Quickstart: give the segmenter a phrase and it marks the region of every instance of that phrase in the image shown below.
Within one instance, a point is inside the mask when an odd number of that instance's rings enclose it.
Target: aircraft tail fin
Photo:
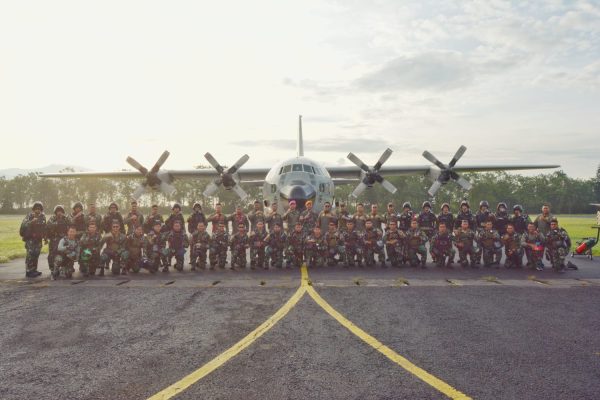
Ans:
[[[297,142],[297,156],[300,157],[304,156],[303,142],[302,127],[302,117],[303,116],[299,115],[299,128]]]

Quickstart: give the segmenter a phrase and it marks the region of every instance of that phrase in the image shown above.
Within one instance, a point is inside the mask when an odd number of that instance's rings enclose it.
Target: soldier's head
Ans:
[[[431,203],[428,201],[426,201],[422,203],[422,210],[428,212],[426,211],[430,211],[431,207]]]
[[[264,229],[264,222],[260,220],[256,223],[256,227],[258,231],[263,231]]]
[[[395,207],[393,203],[391,203],[391,202],[387,204],[387,208],[388,212],[393,213],[395,211]]]
[[[403,205],[403,212],[407,212],[411,210],[412,208],[411,203],[409,202],[404,202]]]
[[[307,210],[312,210],[313,204],[314,203],[310,200],[306,201],[305,205]]]
[[[362,203],[358,203],[356,207],[357,213],[361,214],[364,213],[364,204]]]
[[[294,227],[295,232],[301,232],[302,230],[302,224],[299,222],[297,222]]]
[[[194,212],[198,212],[202,211],[202,207],[201,204],[196,202],[193,206],[193,210]]]
[[[491,230],[493,228],[493,224],[491,220],[489,218],[486,222],[485,220],[485,229],[487,230]]]
[[[346,204],[342,202],[339,206],[341,211],[344,212],[346,211]]]
[[[88,205],[88,212],[91,214],[95,214],[96,212],[96,204],[94,202],[90,202]]]
[[[331,210],[331,203],[328,201],[327,200],[324,204],[324,209],[327,213],[328,212]]]
[[[319,227],[318,225],[313,228],[313,234],[318,237],[319,236],[321,236],[321,230],[320,225]]]
[[[278,204],[277,202],[273,202],[271,205],[271,210],[274,212],[278,210]]]
[[[63,206],[61,205],[56,205],[54,209],[54,213],[57,217],[61,218],[65,215],[65,211]]]
[[[410,225],[412,229],[416,229],[418,226],[418,221],[416,219],[412,219]]]
[[[447,227],[445,223],[444,222],[440,222],[438,226],[438,231],[441,233],[446,233],[447,231]]]
[[[172,207],[172,213],[175,214],[179,214],[181,212],[181,208],[180,204],[176,203],[174,203]]]
[[[215,206],[215,209],[216,213],[221,214],[222,212],[222,205],[221,203],[217,203]]]
[[[143,235],[143,227],[141,225],[137,225],[139,226],[136,226],[134,231],[135,235],[139,237]]]
[[[118,207],[116,203],[115,204],[114,202],[109,205],[109,213],[114,214],[118,211]],[[74,211],[78,212],[77,210]]]
[[[528,231],[531,235],[532,234],[536,232],[536,228],[534,223],[533,222],[529,222],[527,226]]]
[[[469,203],[465,200],[463,200],[460,205],[460,208],[463,213],[467,213],[468,212],[470,208]]]
[[[397,222],[395,221],[391,221],[389,224],[389,229],[392,231],[397,231],[398,227]]]
[[[78,214],[78,213],[82,212],[83,208],[83,206],[81,202],[75,202],[72,208],[74,214]]]
[[[378,210],[378,205],[376,204],[372,204],[371,207],[371,212],[373,215],[377,214]]]
[[[174,221],[172,226],[174,231],[177,232],[181,231],[182,227],[180,221]]]
[[[550,212],[550,208],[549,204],[545,203],[542,207],[542,214],[547,216]]]
[[[281,225],[278,223],[276,223],[273,228],[274,232],[276,233],[280,233],[281,231]]]
[[[461,227],[463,230],[467,230],[469,227],[469,221],[465,219],[464,218],[461,222]]]
[[[253,204],[255,212],[256,211],[262,210],[261,209],[262,207],[260,202],[259,200],[255,200]]]
[[[295,210],[296,208],[296,201],[294,200],[290,200],[289,203],[289,207],[291,210]]]
[[[113,234],[117,234],[120,233],[120,225],[119,221],[115,220],[114,219],[111,225],[111,231]]]
[[[200,221],[201,222],[198,222],[197,226],[197,230],[200,232],[205,232],[206,228],[206,226],[204,222]]]
[[[479,203],[479,207],[480,211],[487,211],[489,208],[489,203],[485,200],[483,200]]]
[[[244,223],[239,223],[238,226],[238,232],[241,233],[245,233],[246,228]]]
[[[353,231],[354,229],[354,225],[355,225],[353,220],[348,220],[346,223],[346,227],[348,231]]]
[[[507,211],[507,207],[506,203],[502,202],[499,202],[497,206],[497,211],[503,213]]]
[[[90,223],[88,226],[87,231],[92,235],[96,233],[97,229],[97,227],[95,223]]]
[[[441,208],[442,213],[444,214],[448,214],[450,210],[450,207],[448,203],[444,203]]]
[[[558,229],[558,220],[556,218],[552,218],[550,222],[550,228],[551,230],[555,230]]]
[[[335,232],[335,231],[337,227],[335,222],[333,221],[329,221],[328,226],[328,230],[331,232]]]
[[[237,215],[241,215],[242,213],[242,207],[241,205],[237,205],[235,208],[235,212]]]
[[[132,212],[136,212],[138,207],[138,204],[136,200],[132,200],[131,203],[131,210]]]
[[[225,230],[225,224],[223,222],[219,222],[218,227],[218,231],[220,232],[224,232]]]
[[[67,233],[67,235],[70,240],[74,240],[76,236],[77,232],[75,227],[73,226],[69,226]]]
[[[506,233],[511,234],[513,234],[515,231],[514,225],[509,223],[506,227]]]
[[[151,214],[153,215],[157,215],[158,213],[158,206],[157,204],[153,204],[151,207]]]
[[[365,221],[365,228],[369,230],[373,229],[373,223],[371,219],[369,219]]]
[[[153,225],[153,230],[155,233],[159,233],[161,231],[162,227],[162,225],[160,221],[155,221]]]
[[[513,208],[513,212],[515,216],[520,216],[522,214],[523,210],[522,206],[518,204],[515,204]]]
[[[138,218],[137,214],[133,214],[130,218],[131,222],[133,225],[134,227],[137,224]]]

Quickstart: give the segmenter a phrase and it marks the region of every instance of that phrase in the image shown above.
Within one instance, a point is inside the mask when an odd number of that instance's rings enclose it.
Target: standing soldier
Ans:
[[[102,222],[102,216],[98,214],[96,208],[96,204],[93,202],[89,202],[88,207],[88,213],[85,215],[84,220],[87,228],[90,224],[94,223],[96,226],[97,233],[100,233],[97,231],[101,230]]]
[[[478,262],[480,258],[478,247],[474,243],[476,238],[476,234],[470,227],[468,220],[463,220],[459,229],[454,231],[454,239],[459,255],[459,262],[464,269],[469,263],[468,256],[470,259],[471,268],[477,268]]]
[[[367,219],[363,236],[363,245],[365,257],[365,262],[366,266],[371,266],[375,265],[375,254],[377,254],[380,263],[382,267],[386,267],[385,260],[385,255],[383,247],[382,236],[383,236],[381,230],[374,226],[372,219]]]
[[[404,261],[404,241],[406,237],[405,232],[398,230],[397,221],[391,221],[387,224],[388,228],[383,238],[383,241],[385,245],[388,256],[392,266],[399,267]]]
[[[222,211],[222,204],[218,202],[215,206],[215,213],[211,214],[208,218],[208,220],[211,224],[211,233],[214,235],[218,230],[220,224],[223,224],[225,228],[225,232],[228,233],[228,220],[226,215]]]
[[[104,268],[108,268],[112,260],[111,271],[113,275],[120,275],[121,271],[121,266],[126,264],[128,254],[126,248],[126,236],[121,231],[121,226],[118,219],[115,219],[110,226],[111,228],[110,232],[104,235],[101,241],[100,247],[106,245],[101,255],[101,267],[100,276],[104,276]]]
[[[210,246],[211,238],[206,229],[205,221],[199,221],[191,237],[191,257],[190,262],[192,272],[199,268],[205,269],[207,264],[207,252]],[[211,265],[209,269],[213,269]]]
[[[46,239],[46,218],[43,212],[43,204],[37,200],[33,205],[32,210],[24,219],[21,224],[20,231],[20,235],[25,243],[26,253],[26,277],[33,278],[40,276],[42,273],[38,271],[37,272],[38,262],[42,247],[42,241]]]
[[[286,253],[286,265],[289,267],[300,267],[303,261],[304,243],[305,236],[302,227],[302,223],[299,221],[297,221],[295,226],[291,233],[288,236],[287,246]]]
[[[524,234],[527,230],[527,226],[531,221],[528,215],[523,213],[523,207],[518,204],[513,207],[513,215],[509,218],[509,222],[514,226],[514,230],[520,235]]]
[[[149,215],[145,219],[144,224],[144,232],[147,234],[154,230],[155,223],[159,223],[162,230],[162,226],[164,222],[163,216],[159,214],[158,204],[153,204],[151,207],[151,211]]]
[[[355,266],[355,260],[360,268],[362,265],[363,252],[362,239],[362,233],[355,228],[355,224],[354,220],[348,220],[346,230],[343,234],[343,240],[345,247],[346,261],[348,266]]]
[[[398,213],[396,212],[394,204],[390,202],[390,203],[387,204],[387,210],[383,217],[383,220],[385,224],[385,231],[388,231],[390,228],[390,224],[393,222],[397,223],[396,224],[396,229],[397,227],[398,217]]]
[[[184,261],[186,250],[189,246],[189,239],[185,231],[183,222],[177,218],[173,221],[171,230],[166,233],[165,237],[168,247],[163,249],[166,260],[166,263],[163,269],[163,272],[168,272],[168,268],[171,264],[172,257],[175,257],[175,268],[178,272],[182,272],[184,267]]]
[[[538,231],[545,236],[547,235],[550,230],[550,225],[551,221],[554,217],[550,212],[550,208],[549,204],[545,203],[542,207],[542,213],[535,218],[534,223],[535,226]]]
[[[405,233],[409,230],[411,226],[411,222],[414,216],[410,202],[403,202],[403,209],[402,213],[398,216],[398,228]]]
[[[420,264],[422,268],[426,268],[427,252],[425,245],[427,243],[428,239],[427,235],[418,227],[418,222],[415,217],[411,222],[410,228],[406,234],[407,250],[409,262],[412,267],[416,267]]]
[[[172,212],[166,220],[163,228],[163,232],[168,232],[173,231],[174,226],[175,222],[179,222],[180,226],[182,230],[185,225],[183,214],[181,212],[181,205],[178,203],[174,203],[172,207]]]
[[[58,278],[61,272],[67,279],[71,279],[74,272],[74,264],[78,259],[80,250],[78,241],[76,236],[77,232],[75,227],[71,226],[68,230],[67,236],[60,239],[57,249],[57,253],[55,259],[55,264],[51,274],[51,279],[54,280]]]
[[[153,226],[151,231],[146,236],[146,255],[148,258],[150,267],[149,269],[152,274],[158,271],[161,265],[166,265],[163,254],[163,250],[166,246],[165,236],[162,230],[162,221],[157,218],[153,220]],[[145,221],[148,222],[150,218]]]
[[[502,246],[500,234],[493,227],[493,222],[489,219],[485,224],[485,228],[477,233],[476,237],[482,253],[484,266],[489,267],[495,264],[498,268],[500,263]]]
[[[473,214],[470,209],[470,206],[467,200],[463,200],[460,204],[460,209],[456,217],[455,222],[455,228],[457,229],[461,227],[463,220],[467,220],[469,224],[469,228],[474,231],[476,231],[477,227],[475,216]]]
[[[48,264],[51,272],[54,266],[54,260],[57,254],[58,249],[58,245],[61,239],[66,236],[69,226],[69,222],[65,215],[65,211],[63,205],[57,205],[54,209],[54,214],[47,220],[47,232],[46,237],[49,241]]]
[[[109,206],[109,211],[103,218],[102,226],[106,235],[112,232],[113,221],[116,219],[119,225],[121,234],[125,231],[124,226],[123,217],[118,211],[118,207],[116,203],[112,202]],[[74,208],[75,210],[75,205]]]
[[[250,239],[249,237],[250,247],[250,263],[252,270],[255,267],[267,269],[269,268],[268,262],[265,262],[265,250],[267,242],[266,241],[268,234],[264,226],[264,222],[262,220],[258,220],[254,231],[250,233]]]
[[[98,230],[98,225],[93,221],[88,225],[86,233],[83,234],[79,241],[80,250],[79,263],[80,269],[84,276],[94,276],[97,268],[100,262],[100,254],[102,237]]]
[[[337,228],[338,222],[334,221],[329,222],[328,230],[325,234],[325,239],[327,246],[327,262],[328,266],[333,266],[340,262],[345,262],[345,247],[343,241],[343,234]],[[336,256],[338,257],[336,260]]]
[[[486,200],[482,200],[479,204],[479,209],[475,216],[477,227],[477,231],[485,230],[485,223],[490,220],[494,221],[492,212],[489,209],[489,204]]]
[[[299,221],[300,214],[296,208],[296,200],[289,200],[289,207],[287,211],[283,214],[283,220],[286,224],[286,229],[289,235],[295,228],[296,223]]]
[[[527,266],[533,269],[534,268],[540,271],[543,270],[542,258],[543,258],[545,238],[544,235],[537,231],[533,222],[529,222],[527,232],[522,235],[521,240],[521,246],[524,248],[527,259]]]
[[[126,248],[129,256],[127,262],[122,270],[122,274],[126,276],[130,269],[133,273],[138,273],[144,264],[144,253],[143,251],[146,246],[146,238],[144,234],[142,224],[135,225],[134,232],[128,234],[127,237]],[[138,216],[134,216],[134,218]]]
[[[259,200],[255,200],[253,204],[253,210],[248,213],[248,219],[250,222],[250,231],[253,232],[256,230],[258,221],[263,222],[263,227],[265,222],[265,217],[262,205]]]
[[[557,219],[553,217],[550,221],[550,229],[546,235],[545,234],[546,240],[547,255],[555,271],[562,273],[566,272],[565,258],[570,247],[570,239],[567,233],[564,229],[559,227]]]
[[[364,211],[364,207],[363,203],[358,203],[356,207],[356,212],[352,217],[352,218],[354,222],[354,229],[362,234],[363,231],[364,233],[367,217],[367,216]]]
[[[494,215],[492,220],[494,229],[497,230],[500,235],[506,234],[506,227],[509,222],[509,217],[506,203],[500,202],[497,206],[497,211]]]
[[[143,214],[138,210],[138,204],[136,200],[132,200],[130,204],[131,204],[131,209],[127,214],[124,219],[124,223],[127,228],[127,235],[133,234],[137,226],[143,226],[144,220]]]
[[[321,232],[327,232],[330,222],[337,224],[337,218],[335,214],[331,210],[331,203],[327,201],[324,204],[324,210],[319,213],[318,220],[318,225],[321,229]]]
[[[73,211],[69,217],[69,221],[70,225],[75,227],[77,232],[76,235],[77,239],[79,239],[87,229],[87,225],[84,213],[83,212],[83,206],[81,202],[76,202],[73,206]]]
[[[232,233],[236,232],[236,230],[239,225],[240,224],[244,224],[245,228],[245,231],[248,232],[249,226],[249,222],[246,216],[243,212],[242,207],[238,205],[235,209],[235,212],[228,217],[228,220],[231,221],[232,227]]]
[[[430,246],[430,252],[434,261],[438,267],[442,267],[446,266],[451,268],[455,257],[455,251],[453,247],[453,239],[444,222],[441,222],[438,226],[438,231],[432,238]]]
[[[272,230],[264,241],[267,243],[266,251],[267,261],[268,263],[270,259],[270,265],[273,267],[282,268],[284,255],[283,254],[286,246],[287,240],[287,236],[283,230],[281,223],[275,223]]]
[[[229,243],[229,236],[227,231],[225,222],[221,221],[216,226],[216,231],[212,234],[209,251],[210,266],[213,267],[217,266],[221,268],[224,268],[227,262],[227,251]]]
[[[237,232],[232,236],[230,240],[231,258],[231,264],[232,268],[238,267],[242,268],[246,268],[247,264],[246,255],[246,251],[249,247],[249,239],[247,233],[247,225],[243,222],[238,222],[236,226],[237,226]]]
[[[313,267],[323,266],[327,253],[327,245],[325,241],[324,237],[321,232],[321,228],[318,226],[314,226],[311,233],[307,236],[304,242],[304,255],[306,263],[309,268],[315,268]]]
[[[521,238],[518,232],[517,233],[513,224],[508,223],[506,232],[501,239],[504,246],[506,259],[504,264],[506,268],[522,268],[522,255]]]
[[[305,235],[311,234],[313,229],[317,222],[318,215],[313,210],[313,201],[309,200],[305,202],[306,209],[300,213],[299,221],[302,222],[303,228]]]
[[[273,233],[275,225],[279,224],[282,229],[283,225],[283,217],[278,211],[278,203],[274,201],[271,205],[271,210],[269,214],[265,217],[265,222],[267,223],[268,231]]]
[[[351,217],[347,209],[347,205],[343,202],[339,204],[339,210],[336,210],[338,225],[338,230],[341,234],[342,233],[346,230],[347,226],[347,221],[351,219]]]
[[[431,204],[428,200],[422,203],[422,210],[419,214],[417,218],[418,223],[420,230],[426,234],[429,240],[435,233],[435,228],[437,220],[436,216],[431,210]]]
[[[378,214],[378,205],[376,204],[372,204],[371,207],[371,212],[368,217],[372,220],[373,226],[376,229],[381,230],[385,228],[381,226],[384,224],[384,217]]]
[[[197,228],[199,223],[203,222],[206,229],[206,218],[203,212],[202,213],[202,208],[201,204],[196,202],[193,206],[193,213],[188,217],[187,221],[188,231],[190,235],[194,233]]]
[[[444,203],[441,207],[441,212],[437,217],[438,225],[442,223],[444,223],[445,224],[448,231],[452,231],[454,229],[455,225],[455,220],[453,215],[450,211],[450,206],[448,203]]]

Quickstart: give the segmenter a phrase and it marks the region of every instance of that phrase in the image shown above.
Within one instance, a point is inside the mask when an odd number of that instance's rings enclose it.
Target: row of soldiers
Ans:
[[[175,256],[175,269],[182,270],[185,249],[192,245],[190,261],[192,268],[207,266],[207,252],[210,266],[225,266],[228,249],[231,249],[231,266],[246,266],[246,250],[250,248],[251,266],[267,266],[298,265],[305,261],[310,265],[343,263],[372,265],[376,254],[382,265],[388,260],[394,265],[405,263],[425,265],[427,257],[426,243],[437,266],[452,265],[457,248],[461,265],[479,266],[482,257],[485,265],[499,265],[503,246],[508,266],[520,266],[524,252],[531,267],[542,268],[543,251],[547,248],[547,257],[557,270],[564,270],[564,259],[570,245],[568,236],[553,219],[546,204],[533,223],[517,204],[510,216],[504,203],[499,204],[495,213],[490,212],[488,202],[482,201],[476,214],[471,213],[469,203],[464,200],[456,217],[450,212],[449,204],[443,204],[439,216],[432,213],[430,202],[424,202],[419,213],[413,212],[410,203],[404,203],[402,212],[396,212],[392,203],[388,204],[386,213],[380,215],[374,203],[369,214],[365,213],[363,205],[359,203],[355,213],[351,215],[342,203],[334,213],[329,203],[324,203],[324,210],[318,214],[312,211],[312,202],[306,202],[306,210],[299,212],[293,199],[282,216],[274,203],[266,214],[257,200],[248,216],[238,206],[232,215],[223,215],[221,205],[217,203],[214,213],[206,217],[200,204],[194,204],[192,214],[187,219],[188,237],[180,205],[176,203],[166,221],[159,213],[157,205],[146,218],[139,212],[135,200],[124,218],[114,202],[105,216],[98,215],[94,204],[90,204],[85,215],[81,203],[76,203],[68,216],[63,206],[57,206],[46,224],[42,203],[37,202],[22,224],[21,233],[27,249],[27,277],[39,276],[37,262],[43,241],[49,241],[49,264],[55,277],[63,271],[66,276],[71,276],[74,262],[78,262],[83,274],[94,274],[98,268],[101,275],[112,262],[112,273],[138,272],[143,267],[155,272],[161,267],[166,272]],[[234,232],[229,237],[229,222]],[[213,226],[208,234],[208,222]]]

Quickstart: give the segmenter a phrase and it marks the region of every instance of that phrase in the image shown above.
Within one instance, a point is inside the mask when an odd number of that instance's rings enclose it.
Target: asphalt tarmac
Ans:
[[[77,272],[73,280],[50,281],[44,255],[41,259],[42,279],[24,279],[23,259],[0,267],[0,399],[144,399],[153,396],[208,363],[239,342],[247,339],[247,346],[211,372],[190,384],[173,398],[238,399],[427,399],[448,398],[443,392],[382,354],[341,324],[305,293],[278,322],[256,337],[243,339],[279,311],[302,284],[299,269],[282,270],[177,272],[82,279]],[[600,261],[575,258],[579,270],[558,274],[548,269],[541,271],[495,269],[439,269],[428,263],[428,268],[320,268],[309,270],[305,282],[342,316],[418,367],[468,397],[482,399],[597,399],[600,392]]]

